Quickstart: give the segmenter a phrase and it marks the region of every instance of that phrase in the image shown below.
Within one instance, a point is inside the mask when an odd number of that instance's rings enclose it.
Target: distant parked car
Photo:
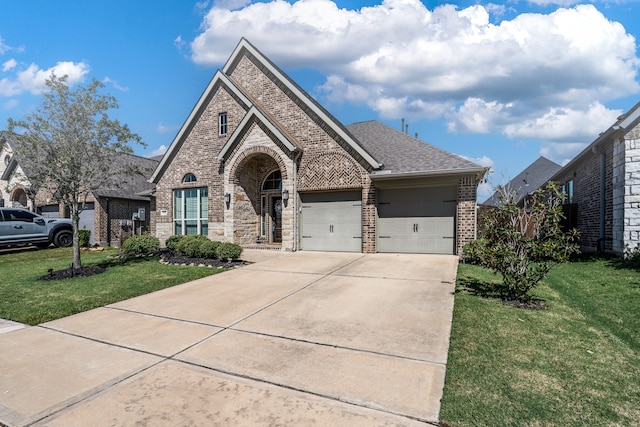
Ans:
[[[0,247],[35,245],[39,247],[48,247],[52,242],[55,246],[62,247],[70,247],[73,243],[73,238],[72,223],[70,219],[60,218],[47,218],[22,208],[0,208]]]

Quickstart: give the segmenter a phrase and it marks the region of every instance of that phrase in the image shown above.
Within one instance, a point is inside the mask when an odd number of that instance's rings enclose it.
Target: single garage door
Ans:
[[[55,204],[57,205],[49,205],[43,206],[40,208],[42,217],[53,218],[60,218],[59,205]]]
[[[80,211],[79,220],[79,229],[88,229],[91,231],[90,240],[90,244],[95,244],[95,205],[92,201],[84,204],[84,209]]]
[[[378,189],[378,220],[377,224],[378,246],[378,252],[423,253],[454,254],[455,249],[455,223],[457,191],[455,186],[442,187],[411,188],[399,189]]]
[[[346,192],[300,193],[301,203],[301,249],[314,251],[362,252],[362,231],[361,218],[362,214],[361,191],[350,191]]]

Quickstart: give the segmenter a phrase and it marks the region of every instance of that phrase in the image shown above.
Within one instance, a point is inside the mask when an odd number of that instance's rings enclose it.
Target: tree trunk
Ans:
[[[79,202],[73,201],[71,205],[71,215],[73,231],[73,269],[79,269],[82,267],[81,262],[79,240]]]

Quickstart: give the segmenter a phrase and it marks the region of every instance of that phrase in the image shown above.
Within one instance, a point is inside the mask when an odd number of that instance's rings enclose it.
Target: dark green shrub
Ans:
[[[80,229],[78,230],[79,238],[79,243],[80,247],[88,247],[90,242],[91,230],[87,229]]]
[[[165,243],[168,249],[173,251],[177,251],[177,248],[180,242],[184,236],[182,235],[173,235],[168,238],[167,239]]]
[[[217,256],[216,252],[221,242],[217,241],[207,240],[201,243],[200,247],[201,257],[209,259],[215,259]]]
[[[122,252],[129,254],[141,254],[155,251],[159,249],[159,240],[155,237],[147,235],[135,235],[125,240],[122,246]]]
[[[209,240],[207,237],[200,235],[190,235],[182,237],[178,244],[176,250],[180,253],[185,256],[194,258],[198,258],[202,257],[202,253],[200,247],[202,243]]]
[[[232,243],[227,242],[223,242],[218,246],[216,254],[218,259],[222,260],[233,259],[238,259],[242,253],[242,249],[239,245]]]

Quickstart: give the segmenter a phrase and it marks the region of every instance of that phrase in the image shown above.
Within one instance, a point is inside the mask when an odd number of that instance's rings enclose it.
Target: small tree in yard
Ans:
[[[578,247],[575,242],[578,237],[578,231],[574,229],[569,231],[562,230],[560,223],[563,218],[562,206],[563,196],[557,183],[550,183],[534,192],[530,198],[525,199],[524,206],[517,206],[515,199],[515,193],[503,188],[499,190],[501,194],[501,205],[487,212],[483,226],[481,239],[465,247],[464,253],[482,265],[501,275],[503,279],[503,287],[500,292],[509,300],[526,300],[530,298],[529,293],[548,273],[554,265],[567,261],[571,255],[578,252]]]
[[[107,184],[114,186],[126,175],[140,172],[116,160],[118,153],[131,153],[130,142],[141,143],[139,136],[129,130],[128,126],[109,118],[107,110],[118,108],[117,100],[113,96],[101,94],[97,91],[105,86],[94,79],[87,87],[79,86],[72,91],[67,84],[67,76],[59,77],[53,74],[46,81],[47,90],[42,105],[21,120],[9,119],[9,132],[18,128],[16,152],[20,162],[29,172],[28,178],[33,188],[45,190],[56,201],[65,205],[69,210],[73,225],[73,269],[81,268],[78,228],[80,212],[88,196],[94,191]]]

